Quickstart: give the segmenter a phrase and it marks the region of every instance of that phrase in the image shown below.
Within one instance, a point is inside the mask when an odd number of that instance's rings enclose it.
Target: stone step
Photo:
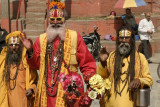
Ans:
[[[31,36],[27,36],[27,38],[31,39],[34,43],[35,41],[39,36],[29,35]]]
[[[26,26],[25,30],[44,30],[45,28],[45,24],[26,24]]]
[[[27,12],[26,14],[26,18],[45,18],[46,13],[44,12],[38,12],[40,13],[36,12]]]
[[[28,24],[44,24],[45,22],[44,18],[26,18],[25,23]]]
[[[41,34],[42,34],[46,31],[42,30],[26,30],[25,28],[24,32],[26,33],[27,37],[30,36],[34,36],[32,37],[36,36],[35,37],[40,35]]]
[[[33,0],[35,1],[31,1],[27,2],[27,7],[38,7],[36,6],[42,7],[47,6],[46,3],[46,1],[39,1],[41,0],[37,1]]]
[[[28,7],[27,9],[27,13],[28,12],[41,13],[45,13],[47,8],[45,7]]]
[[[28,2],[46,2],[46,0],[28,0]]]
[[[24,32],[26,32],[26,35],[30,38],[34,40],[41,34],[45,32],[45,16],[47,7],[46,2],[48,1],[44,0],[28,0],[27,5],[26,19],[25,22],[26,25],[25,26]]]

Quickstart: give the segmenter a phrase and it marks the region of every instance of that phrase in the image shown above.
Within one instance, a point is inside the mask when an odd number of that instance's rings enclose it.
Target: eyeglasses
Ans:
[[[55,18],[50,18],[50,21],[63,21],[63,18],[62,17],[59,17]]]

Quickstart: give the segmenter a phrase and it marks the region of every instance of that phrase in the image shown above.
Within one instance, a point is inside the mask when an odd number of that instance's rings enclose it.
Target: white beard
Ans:
[[[131,48],[129,44],[127,43],[121,43],[118,47],[120,54],[124,56],[128,54],[131,50]]]
[[[47,29],[46,34],[47,32],[47,40],[49,44],[51,42],[58,36],[63,42],[65,38],[65,31],[66,27],[65,29],[65,24],[50,24]]]

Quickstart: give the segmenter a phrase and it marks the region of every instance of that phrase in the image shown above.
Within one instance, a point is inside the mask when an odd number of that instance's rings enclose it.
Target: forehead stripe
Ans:
[[[54,13],[54,17],[57,17],[57,9],[55,9]]]
[[[128,35],[127,34],[127,30],[124,30],[125,34],[124,32],[124,36]]]

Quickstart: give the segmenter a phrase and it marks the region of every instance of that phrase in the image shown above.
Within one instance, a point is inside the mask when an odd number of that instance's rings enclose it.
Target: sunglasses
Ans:
[[[63,21],[63,18],[62,17],[59,17],[55,18],[50,18],[50,21]]]

